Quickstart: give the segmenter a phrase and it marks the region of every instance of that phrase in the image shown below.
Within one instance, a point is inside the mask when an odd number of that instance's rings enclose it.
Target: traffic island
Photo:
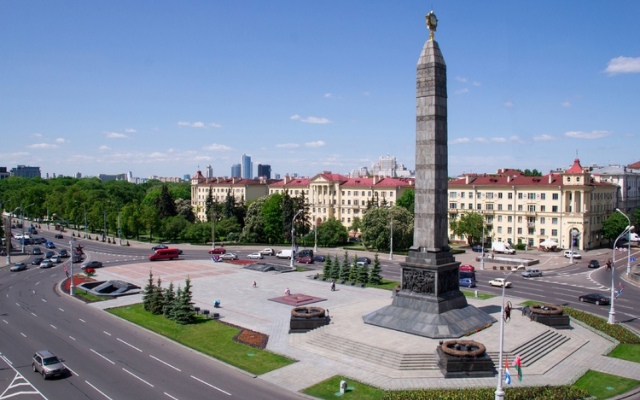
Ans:
[[[438,360],[438,365],[445,379],[456,378],[468,378],[493,377],[496,373],[495,367],[493,362],[486,352],[485,346],[481,343],[471,340],[453,340],[441,342],[436,351],[436,355]]]

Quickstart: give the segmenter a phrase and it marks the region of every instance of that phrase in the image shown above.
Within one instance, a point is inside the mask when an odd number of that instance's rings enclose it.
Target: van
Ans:
[[[179,249],[175,248],[170,248],[166,249],[159,249],[155,251],[155,253],[149,256],[149,260],[151,261],[164,260],[168,259],[169,260],[177,259],[179,255]]]
[[[286,249],[284,250],[280,250],[276,255],[277,258],[284,259],[291,259],[292,257],[292,250],[290,249]]]
[[[305,249],[301,250],[297,253],[296,254],[297,257],[307,257],[307,256],[313,259],[314,253],[313,255],[313,250],[309,249]]]

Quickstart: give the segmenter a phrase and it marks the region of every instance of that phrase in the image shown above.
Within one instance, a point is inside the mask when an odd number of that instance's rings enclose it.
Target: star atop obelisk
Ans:
[[[434,40],[434,32],[436,31],[437,27],[438,21],[434,12],[430,11],[426,16],[426,22],[427,26],[430,31],[430,40]]]

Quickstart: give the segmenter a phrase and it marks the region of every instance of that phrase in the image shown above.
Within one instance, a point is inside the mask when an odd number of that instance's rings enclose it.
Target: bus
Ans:
[[[166,249],[159,249],[154,252],[154,254],[150,255],[149,258],[150,261],[165,260],[170,260],[177,259],[180,253],[179,249],[175,248],[168,248]]]

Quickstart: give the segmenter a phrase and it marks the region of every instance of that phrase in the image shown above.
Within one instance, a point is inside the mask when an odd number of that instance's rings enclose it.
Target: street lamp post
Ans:
[[[292,220],[291,238],[292,242],[292,247],[290,263],[290,267],[294,268],[294,264],[295,244],[295,220],[299,214],[300,214],[304,211],[301,209],[297,211]]]
[[[11,239],[12,235],[10,234],[8,239],[7,242],[7,251],[6,249],[7,255],[7,265],[11,264]],[[16,215],[15,214],[20,207],[16,207],[9,215],[8,222],[8,229],[11,230],[11,221],[12,215]]]
[[[117,218],[118,240],[118,245],[121,246],[122,246],[121,235],[121,228],[120,221],[121,213],[119,210]]]
[[[626,271],[627,277],[630,273],[630,269],[631,271],[630,264],[630,256],[631,258],[630,246],[631,240],[630,236],[631,231],[629,231],[629,236],[627,239],[627,246],[628,244],[627,253],[627,264]],[[617,208],[616,207],[616,211],[623,215],[627,220],[628,221],[628,225],[631,226],[631,222],[629,217],[619,209]]]
[[[574,250],[573,252],[574,246],[574,240],[578,233],[573,229],[575,228],[571,228],[570,231],[570,242],[571,240],[570,247],[570,264],[573,264],[574,256]]]
[[[615,324],[615,289],[614,282],[616,255],[616,247],[618,240],[627,234],[630,233],[633,228],[632,226],[627,226],[624,230],[616,239],[614,243],[612,251],[613,253],[611,269],[611,288],[610,309],[609,313],[608,324]]]
[[[212,249],[215,248],[215,215],[214,210],[212,205],[211,207],[211,212],[212,230]]]
[[[390,225],[390,249],[389,260],[393,260],[393,214],[391,214]]]
[[[505,316],[504,312],[505,308],[505,293],[506,283],[508,278],[514,271],[512,271],[505,275],[505,280],[502,287],[502,302],[500,320],[500,334],[499,353],[498,382],[497,387],[495,393],[495,400],[503,400],[505,392],[502,387],[503,373],[503,354],[504,332],[504,324]]]
[[[73,245],[75,241],[76,240],[72,238],[69,242],[70,258],[70,283],[69,292],[70,296],[74,296],[75,294],[74,276],[73,265],[74,264],[73,259],[74,254]],[[63,222],[69,227],[69,223],[55,213],[51,216],[59,219]]]
[[[317,253],[317,229],[318,227],[317,222],[317,218],[314,225],[314,254]]]
[[[22,231],[22,254],[25,254],[25,243],[26,241],[24,237],[25,233],[24,224],[24,218],[25,210],[29,207],[34,205],[34,203],[31,204],[24,207],[21,206],[21,211]]]
[[[484,221],[483,219],[482,232],[482,238],[481,249],[482,247],[481,254],[481,270],[484,270],[485,268],[485,262],[484,257],[485,257],[484,253],[485,237],[485,226]]]

